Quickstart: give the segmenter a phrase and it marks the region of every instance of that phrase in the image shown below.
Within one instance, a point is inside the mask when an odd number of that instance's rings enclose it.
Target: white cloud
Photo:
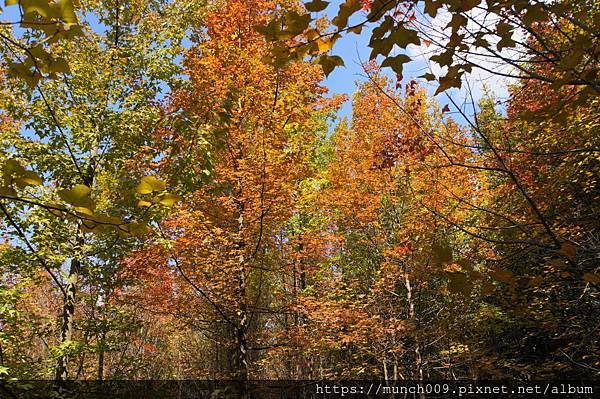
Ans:
[[[453,98],[457,103],[470,102],[470,94],[476,102],[483,96],[485,88],[495,95],[499,100],[505,100],[508,96],[508,86],[516,82],[514,78],[502,76],[504,74],[514,73],[514,68],[502,61],[490,56],[483,51],[479,51],[480,55],[469,55],[469,61],[480,66],[473,69],[471,73],[466,73],[463,77],[463,88],[459,90],[451,90]],[[443,76],[447,68],[442,68],[436,63],[431,61],[430,57],[445,50],[430,43],[422,43],[420,46],[410,44],[406,50],[408,55],[418,62],[410,71],[421,74],[428,72],[438,77]],[[436,18],[430,20],[431,24],[426,31],[424,25],[419,25],[418,28],[434,38],[440,38],[442,44],[448,39],[442,39],[442,35],[450,35],[451,29],[446,27],[452,18],[451,14],[440,10]],[[474,21],[469,20],[467,27],[471,32],[482,28],[478,25],[489,26],[492,31],[498,21],[491,19],[484,11],[475,9],[468,13]],[[508,58],[514,57],[515,50],[504,48],[500,54]],[[498,40],[492,35],[488,35],[488,40],[493,42],[489,44],[494,47]],[[523,39],[524,34],[517,31],[513,37],[517,40]],[[438,85],[433,83],[429,85],[432,95]],[[471,94],[467,93],[470,87]]]

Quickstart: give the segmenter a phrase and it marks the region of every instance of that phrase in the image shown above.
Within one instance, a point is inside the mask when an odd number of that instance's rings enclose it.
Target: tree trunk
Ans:
[[[388,379],[387,360],[387,355],[388,354],[384,353],[382,361],[383,367],[384,380],[387,384],[388,383]]]
[[[99,346],[98,351],[98,364],[97,377],[99,381],[102,381],[104,376],[104,363],[105,353],[104,349],[105,341],[105,331],[101,332],[100,337],[98,344]]]
[[[423,381],[423,364],[420,345],[420,341],[418,335],[418,329],[415,309],[413,292],[411,283],[407,273],[405,273],[405,285],[407,292],[407,299],[409,315],[410,320],[414,323],[415,327],[414,344],[415,363],[418,381]],[[425,397],[422,394],[421,397]]]
[[[245,249],[246,245],[244,237],[244,205],[241,201],[237,201],[237,214],[238,220],[236,249],[238,252],[238,303],[237,316],[238,324],[236,327],[236,349],[235,370],[236,378],[240,383],[240,397],[243,399],[247,397],[247,383],[249,375],[247,355],[248,351],[247,336],[249,319],[248,318],[246,287],[246,268]],[[242,194],[242,184],[239,182],[238,195]]]
[[[81,263],[78,258],[73,258],[70,263],[70,267],[66,289],[66,295],[64,299],[61,330],[60,341],[60,345],[63,346],[72,339],[74,314],[75,310],[75,296],[77,289],[77,280],[78,280]],[[55,371],[55,379],[58,381],[66,380],[68,376],[68,355],[63,354],[58,359]]]

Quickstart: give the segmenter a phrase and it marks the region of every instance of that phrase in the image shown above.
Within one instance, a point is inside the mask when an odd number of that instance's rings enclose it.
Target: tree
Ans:
[[[209,3],[153,0],[110,4],[94,0],[76,7],[68,1],[9,1],[0,27],[0,377],[10,379],[227,379],[242,397],[249,397],[252,379],[341,379],[374,378],[389,380],[468,379],[594,379],[600,371],[597,331],[600,188],[598,181],[597,6],[584,0],[567,9],[566,3],[506,0],[343,1],[334,20],[315,19],[328,3],[323,1],[221,0]],[[352,115],[335,119],[345,96],[328,96],[322,78],[344,60],[330,53],[337,38],[371,26],[371,60],[363,65],[365,75],[352,98]],[[465,85],[465,100],[447,91],[443,107],[415,80],[405,79],[401,72],[418,45],[444,76],[426,73],[421,78],[440,82],[436,94]],[[476,67],[512,79],[507,102],[498,101],[489,91],[476,101],[467,74]]]
[[[468,236],[442,223],[432,209],[454,217],[464,217],[465,210],[458,207],[454,196],[477,196],[470,183],[476,176],[473,172],[456,174],[461,168],[447,163],[447,156],[463,163],[471,154],[463,144],[444,154],[437,151],[438,140],[469,143],[467,136],[455,124],[444,125],[441,114],[414,81],[406,86],[405,95],[401,96],[373,65],[367,65],[370,81],[359,86],[354,98],[351,126],[342,121],[331,139],[332,155],[312,189],[313,228],[306,228],[303,238],[304,261],[309,263],[305,289],[301,293],[298,306],[305,323],[295,334],[305,353],[319,369],[312,378],[367,378],[404,379],[445,378],[462,373],[469,376],[472,371],[464,367],[456,367],[450,359],[465,355],[464,350],[469,344],[462,334],[469,312],[476,303],[469,298],[473,285],[468,278],[475,272],[473,260],[479,251]],[[452,347],[456,354],[445,349]]]
[[[175,130],[166,130],[154,145],[161,146],[167,140],[166,151],[172,155],[159,166],[165,174],[189,160],[189,167],[198,174],[210,174],[210,181],[180,180],[181,186],[191,192],[176,213],[162,224],[161,234],[145,251],[156,255],[149,258],[139,254],[131,265],[140,269],[169,267],[179,274],[172,287],[174,305],[165,312],[177,312],[188,328],[206,335],[214,344],[211,375],[223,376],[244,381],[260,372],[248,363],[259,360],[261,352],[277,345],[270,331],[282,310],[279,297],[286,288],[278,283],[285,280],[285,255],[277,250],[286,236],[287,222],[294,214],[300,182],[310,175],[310,159],[322,118],[331,106],[321,96],[326,90],[318,85],[322,77],[318,67],[305,62],[294,62],[279,71],[263,60],[270,48],[261,35],[255,32],[254,26],[265,22],[281,7],[290,6],[263,0],[249,1],[230,0],[206,16],[203,34],[198,34],[197,41],[185,58],[186,72],[190,77],[190,87],[174,94],[172,108],[179,110],[197,129],[195,135],[185,136]],[[185,157],[184,152],[202,144],[211,157]]]
[[[47,55],[64,66],[62,71],[51,71],[27,57],[25,64],[32,63],[33,81],[24,80],[14,63],[21,59],[12,46],[2,51],[3,59],[14,59],[10,72],[20,78],[3,81],[2,109],[21,129],[2,130],[2,154],[4,183],[1,209],[7,224],[5,231],[10,235],[10,247],[23,247],[23,260],[16,259],[13,265],[20,279],[36,273],[31,264],[42,266],[51,277],[55,288],[61,291],[62,311],[58,340],[51,350],[57,361],[55,373],[57,379],[67,379],[68,360],[76,356],[85,357],[81,351],[90,349],[88,339],[92,331],[86,331],[83,337],[76,337],[75,307],[87,302],[93,309],[106,302],[118,283],[111,278],[119,266],[119,255],[136,243],[134,236],[145,233],[148,227],[133,220],[161,214],[153,209],[174,203],[176,196],[164,192],[165,184],[152,177],[140,178],[124,173],[129,158],[142,146],[165,117],[160,102],[168,90],[178,85],[181,68],[177,61],[185,31],[198,5],[190,3],[188,19],[174,15],[179,3],[159,2],[144,2],[107,8],[100,3],[89,3],[87,16],[94,15],[107,31],[94,31],[89,18],[76,26],[79,32],[86,35],[84,39],[73,41],[56,41],[56,35],[42,42]],[[28,55],[49,32],[37,32],[37,24],[33,32],[12,43]],[[98,354],[98,378],[103,378],[104,327],[97,326],[95,350]],[[45,4],[28,12],[29,3],[22,2],[23,18],[34,18],[36,24],[45,22]],[[151,210],[136,206],[136,186],[139,195],[156,194]],[[27,170],[20,164],[30,164],[35,172]],[[158,29],[165,22],[169,29]],[[79,293],[90,297],[78,299]],[[60,3],[48,3],[51,8]]]
[[[598,119],[596,115],[597,100],[593,98],[584,104],[569,104],[565,110],[561,104],[575,94],[575,89],[566,87],[555,93],[547,84],[535,82],[514,86],[506,118],[482,119],[480,126],[493,141],[493,146],[509,164],[543,219],[531,212],[531,207],[518,192],[511,180],[498,175],[490,176],[488,184],[492,195],[487,206],[491,211],[485,218],[488,225],[502,225],[495,215],[504,215],[514,221],[511,228],[499,230],[492,236],[499,242],[494,249],[497,256],[495,269],[502,273],[505,289],[496,293],[494,302],[500,308],[505,320],[497,325],[504,330],[498,335],[508,337],[488,341],[494,352],[502,354],[498,360],[511,373],[543,378],[560,375],[566,378],[585,378],[593,375],[597,367],[596,342],[593,332],[594,326],[580,324],[577,320],[585,314],[589,317],[599,310],[592,303],[596,295],[597,269],[591,260],[599,252],[596,238],[597,193],[596,170]],[[484,159],[496,158],[487,147],[481,154]],[[481,113],[494,114],[489,103],[483,105]],[[564,110],[549,117],[545,116],[559,108]]]

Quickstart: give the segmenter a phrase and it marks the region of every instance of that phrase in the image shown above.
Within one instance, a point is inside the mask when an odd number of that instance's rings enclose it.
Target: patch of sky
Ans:
[[[498,101],[501,112],[503,102],[508,96],[508,86],[515,81],[497,74],[499,66],[485,57],[480,57],[476,63],[484,68],[474,68],[472,73],[463,75],[463,89],[452,89],[435,97],[442,107],[448,103],[451,110],[450,115],[459,123],[464,125],[469,122],[453,107],[451,99],[461,108],[467,117],[471,117],[480,99],[487,94],[493,95]],[[371,24],[363,28],[362,33],[358,35],[350,33],[344,35],[336,42],[331,54],[343,57],[346,66],[335,69],[325,80],[325,86],[329,89],[331,94],[346,94],[350,98],[355,91],[357,83],[368,80],[363,70],[362,65],[369,60],[371,50],[368,46],[370,36],[375,25]],[[414,60],[404,65],[403,77],[401,83],[403,88],[410,81],[415,79],[433,96],[437,88],[437,83],[417,78],[426,73],[432,73],[437,77],[443,76],[447,68],[441,68],[436,64],[430,61],[430,57],[440,51],[435,49],[430,45],[423,43],[418,46],[410,44],[405,51],[395,46],[389,56],[405,53]],[[328,8],[316,16],[325,16],[331,19],[336,15],[342,0],[332,0]],[[444,31],[451,15],[442,13],[433,21],[435,30]],[[342,107],[339,113],[339,117],[351,117],[352,113],[351,101],[347,101]],[[367,12],[360,11],[351,17],[349,26],[364,20]],[[390,68],[383,68],[382,73],[388,76],[395,82],[396,76]],[[380,55],[376,61],[380,65],[383,59]],[[483,15],[473,15],[477,19],[482,20]],[[416,14],[423,14],[423,10],[419,9]]]

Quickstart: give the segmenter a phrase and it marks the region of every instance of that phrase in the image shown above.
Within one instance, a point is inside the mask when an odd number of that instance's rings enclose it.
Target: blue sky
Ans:
[[[364,29],[360,35],[352,34],[346,34],[338,40],[332,50],[332,54],[341,56],[345,62],[345,66],[337,68],[325,79],[325,84],[330,90],[330,94],[339,93],[347,94],[350,98],[356,87],[356,82],[366,80],[360,63],[368,61],[371,48],[368,47],[369,37],[373,26]],[[423,47],[410,45],[409,55],[415,60],[405,65],[403,84],[427,72],[432,72],[438,77],[442,71],[429,62],[428,57],[424,55]],[[481,97],[484,83],[500,100],[507,97],[506,85],[508,82],[497,77],[475,70],[473,74],[467,77],[473,89],[473,93],[476,100]],[[316,16],[327,15],[330,19],[335,16],[343,0],[331,0],[330,4],[324,12],[316,14]],[[4,13],[0,16],[1,20],[19,20],[18,7],[12,6],[4,8]],[[449,93],[457,103],[462,103],[467,96],[465,90],[460,91],[452,89]],[[420,84],[427,88],[428,92],[433,95],[437,85],[433,82],[429,82],[419,79]],[[341,109],[340,116],[351,116],[351,105],[349,100]],[[350,22],[355,23],[364,19],[366,13],[360,12],[351,18]],[[436,97],[441,106],[450,103],[443,93]],[[393,74],[389,68],[384,68],[384,72],[394,79]],[[458,121],[464,123],[463,119],[455,113],[450,112]],[[92,27],[96,28],[97,22],[91,21]],[[392,49],[394,56],[400,49]],[[451,112],[454,109],[450,104]],[[378,62],[382,61],[381,57]]]
[[[345,62],[345,67],[336,68],[325,81],[325,85],[330,89],[331,93],[342,93],[350,95],[355,91],[356,82],[365,80],[360,61],[365,62],[369,60],[370,49],[368,46],[369,38],[372,27],[363,29],[361,35],[351,34],[346,34],[339,39],[333,47],[332,54],[341,56]],[[506,87],[509,82],[504,79],[488,73],[484,73],[480,70],[474,70],[472,74],[466,76],[470,83],[475,101],[482,97],[484,85],[501,100],[506,98],[508,93]],[[405,65],[403,80],[403,84],[427,72],[432,72],[439,77],[442,70],[430,63],[422,46],[410,45],[408,51],[413,61]],[[461,123],[466,122],[453,108],[445,94],[441,94],[436,97],[441,106],[449,104],[452,116]],[[326,10],[318,15],[327,15],[330,19],[335,16],[343,0],[332,0]],[[466,90],[451,89],[448,92],[459,105],[468,98]],[[428,82],[422,79],[417,79],[422,86],[433,96],[437,87],[436,82]],[[343,107],[339,115],[351,116],[351,105],[348,101]],[[355,23],[364,19],[366,13],[360,11],[350,19]],[[384,74],[386,70],[390,77],[394,75],[389,68],[384,68]],[[394,48],[391,55],[396,54],[401,50]],[[472,108],[468,105],[467,112]],[[440,23],[445,23],[442,17]],[[378,62],[382,61],[381,57]]]

